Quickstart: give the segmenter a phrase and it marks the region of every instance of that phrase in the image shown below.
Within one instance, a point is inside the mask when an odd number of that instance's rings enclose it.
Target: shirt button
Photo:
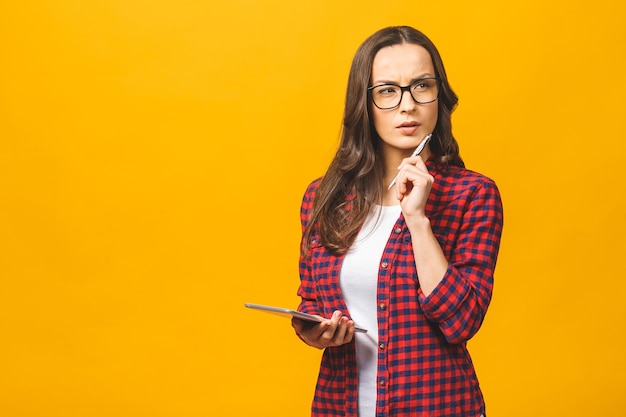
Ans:
[[[384,303],[380,303],[379,306],[380,310],[384,310],[386,309],[386,305]]]
[[[381,387],[386,385],[386,384],[385,380],[381,379],[380,381],[379,379],[379,384]]]
[[[402,230],[401,227],[396,227],[394,230],[395,233],[397,234],[401,233]]]
[[[382,264],[381,264],[383,268],[387,268],[388,267],[388,263],[387,261],[383,261]]]
[[[385,347],[384,343],[380,343],[379,346],[380,349],[383,350],[385,349]]]

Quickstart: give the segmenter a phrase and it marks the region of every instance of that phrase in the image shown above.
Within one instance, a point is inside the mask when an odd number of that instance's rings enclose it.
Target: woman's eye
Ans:
[[[427,89],[432,87],[432,83],[433,84],[431,80],[419,80],[421,81],[417,81],[413,86],[413,90],[422,90]]]
[[[377,94],[383,96],[389,95],[393,95],[397,93],[396,88],[395,88],[391,86],[387,86],[389,87],[382,87],[377,90]]]

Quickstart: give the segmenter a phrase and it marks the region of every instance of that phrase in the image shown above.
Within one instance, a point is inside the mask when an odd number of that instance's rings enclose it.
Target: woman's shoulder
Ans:
[[[306,188],[305,193],[305,197],[310,196],[314,196],[317,190],[318,189],[322,179],[322,177],[320,177],[310,182]]]
[[[311,204],[319,187],[322,178],[321,177],[316,179],[309,183],[309,185],[307,186],[302,199],[303,200],[303,204]]]
[[[458,197],[465,195],[469,198],[477,193],[489,195],[496,199],[500,199],[500,193],[495,181],[491,178],[479,172],[464,167],[454,166],[436,166],[431,172],[435,178],[435,183],[433,188],[436,189],[435,193],[442,197],[446,195]]]
[[[435,165],[433,170],[436,177],[449,182],[461,183],[467,185],[477,185],[486,184],[495,185],[495,181],[491,178],[481,173],[464,167],[454,166],[447,166]]]
[[[500,193],[494,180],[483,174],[463,167],[453,166],[446,166],[439,169],[429,170],[435,179],[429,199],[429,205],[430,215],[434,217],[447,215],[447,210],[469,210],[469,206],[480,207],[483,212],[502,213],[502,201]]]
[[[306,189],[307,193],[316,191],[319,186],[320,182],[321,184],[322,177],[319,177],[310,182]]]

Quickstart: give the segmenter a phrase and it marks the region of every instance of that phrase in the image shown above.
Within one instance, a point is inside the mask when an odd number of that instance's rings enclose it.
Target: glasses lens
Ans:
[[[433,101],[437,98],[438,92],[438,88],[437,79],[433,78],[428,78],[426,79],[418,80],[410,86],[410,91],[413,98],[416,102],[421,103],[429,103]]]
[[[387,109],[395,107],[400,103],[402,92],[399,86],[393,85],[380,85],[372,89],[372,98],[376,106],[382,109]]]
[[[435,101],[438,95],[438,84],[436,78],[425,78],[416,81],[408,87],[401,87],[397,85],[387,84],[377,86],[371,89],[372,98],[376,106],[381,109],[390,109],[399,105],[402,99],[403,92],[408,89],[412,97],[417,103],[426,104]]]

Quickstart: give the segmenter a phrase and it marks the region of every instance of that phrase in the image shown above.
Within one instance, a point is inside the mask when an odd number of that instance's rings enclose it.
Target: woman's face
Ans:
[[[425,136],[433,132],[437,121],[438,113],[438,100],[425,104],[419,104],[414,101],[408,91],[404,91],[399,106],[383,111],[370,102],[373,116],[373,123],[377,133],[382,140],[381,149],[385,152],[399,151],[403,154],[414,150]],[[383,48],[375,55],[372,68],[372,86],[383,84],[395,84],[401,86],[407,86],[419,79],[436,76],[430,54],[421,46],[413,44],[399,44]]]

